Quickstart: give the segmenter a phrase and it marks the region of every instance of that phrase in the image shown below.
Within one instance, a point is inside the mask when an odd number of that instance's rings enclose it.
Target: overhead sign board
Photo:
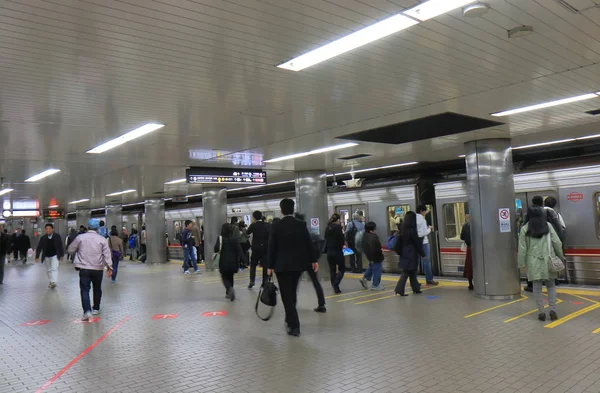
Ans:
[[[60,219],[65,219],[66,217],[66,212],[62,209],[47,209],[43,210],[43,220]]]
[[[199,167],[192,167],[186,170],[186,179],[188,184],[218,183],[227,184],[267,184],[267,176],[265,171],[258,169],[221,168]]]

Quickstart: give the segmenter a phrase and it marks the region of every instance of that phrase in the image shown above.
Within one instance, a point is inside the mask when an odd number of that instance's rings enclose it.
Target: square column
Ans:
[[[155,199],[149,199],[145,201],[145,224],[147,236],[146,247],[146,263],[152,264],[161,263],[167,263],[166,259],[166,234],[165,211],[165,206],[163,198],[157,198]],[[141,237],[142,229],[138,228],[138,235]]]
[[[111,226],[115,225],[120,234],[122,227],[122,205],[107,205],[105,209],[106,221],[106,226],[109,232],[111,227]]]
[[[91,210],[89,209],[77,209],[76,212],[76,223],[77,227],[76,230],[78,231],[80,226],[82,226],[82,225],[87,228],[88,223],[91,217]]]
[[[227,192],[225,188],[221,187],[204,187],[202,197],[204,228],[204,240],[205,258],[208,262],[212,258],[214,247],[218,238],[221,233],[221,228],[223,224],[227,222]],[[214,266],[215,270],[219,266]]]

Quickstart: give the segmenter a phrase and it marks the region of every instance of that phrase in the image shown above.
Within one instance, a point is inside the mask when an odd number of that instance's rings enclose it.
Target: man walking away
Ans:
[[[70,232],[66,240],[66,246],[67,250],[68,248],[73,241],[77,236],[78,234],[75,229],[76,228],[72,228],[71,227]],[[74,260],[74,253],[69,253],[67,258],[71,260],[72,263]]]
[[[192,220],[192,225],[191,232],[194,239],[195,245],[193,259],[194,257],[197,263],[198,264],[199,264],[201,260],[200,253],[200,242],[201,234],[200,229],[195,220]]]
[[[345,234],[347,246],[354,252],[350,256],[350,265],[353,273],[362,273],[363,268],[362,265],[362,255],[357,246],[355,243],[357,233],[365,231],[365,225],[362,220],[363,216],[358,211],[353,214],[353,220],[347,225]]]
[[[191,274],[189,271],[189,265],[193,266],[195,274],[199,274],[200,272],[198,268],[197,263],[194,257],[194,250],[195,242],[194,238],[192,234],[192,228],[193,224],[191,220],[185,220],[185,228],[181,236],[181,243],[183,251],[183,255],[184,259],[183,266],[184,274]]]
[[[382,264],[384,257],[381,243],[376,233],[375,234],[376,226],[375,222],[368,222],[365,226],[365,233],[363,239],[363,251],[369,262],[369,266],[360,282],[365,289],[368,289],[368,281],[372,280],[372,285],[371,289],[377,291],[381,291],[385,289],[381,284],[382,268]]]
[[[312,269],[308,267],[307,272],[312,282],[317,295],[318,301],[318,307],[314,309],[315,312],[326,313],[326,306],[324,294],[322,287],[319,281],[317,273]],[[320,256],[321,250],[321,241],[320,237],[316,234],[309,231],[312,247],[313,261],[318,261]],[[299,213],[295,213],[295,218],[302,222],[306,225],[305,215]]]
[[[425,205],[419,205],[417,208],[417,232],[419,237],[423,239],[423,248],[425,252],[426,256],[422,260],[422,266],[424,273],[426,277],[426,283],[430,285],[438,285],[439,283],[434,280],[431,264],[431,253],[429,241],[429,234],[435,229],[431,226],[428,226],[425,217],[430,212]]]
[[[260,264],[263,268],[262,273],[262,283],[266,282],[267,278],[267,273],[266,258],[268,247],[269,229],[260,211],[254,211],[252,217],[252,222],[247,231],[247,235],[252,237],[250,268],[250,281],[247,289],[252,289],[255,284],[257,266]]]
[[[311,267],[314,272],[318,272],[318,263],[314,259],[311,240],[306,224],[293,217],[295,204],[293,200],[286,198],[280,202],[281,211],[284,216],[281,220],[272,224],[268,246],[268,275],[272,276],[274,271],[277,275],[281,297],[285,310],[285,317],[288,335],[295,336],[300,336],[300,324],[296,307],[298,283],[303,272]]]
[[[9,244],[9,238],[7,234],[3,229],[3,227],[0,227],[0,285],[3,285],[4,273],[4,268],[7,251]]]
[[[57,284],[59,261],[62,261],[64,256],[65,252],[62,240],[59,234],[54,232],[54,228],[53,224],[49,223],[45,225],[45,235],[41,237],[36,250],[35,261],[38,262],[41,253],[43,257],[42,262],[46,264],[47,274],[50,288],[55,288]]]
[[[109,237],[107,228],[105,227],[105,223],[102,219],[99,223],[100,226],[98,230],[98,234],[105,238],[107,238]]]
[[[13,260],[16,261],[18,260],[19,254],[18,256],[19,250],[19,239],[21,235],[21,229],[17,228],[11,237],[11,240],[13,252]]]
[[[75,269],[79,271],[81,299],[84,314],[81,320],[85,322],[89,321],[92,316],[100,314],[100,306],[102,294],[101,286],[103,277],[103,271],[105,266],[110,274],[112,274],[111,263],[111,252],[107,240],[96,232],[99,228],[99,223],[97,219],[91,219],[88,223],[88,227],[89,231],[76,237],[76,238],[69,247],[68,251],[77,254],[75,265]],[[93,286],[93,298],[94,304],[92,308],[90,301],[90,290]]]
[[[31,242],[29,236],[27,235],[25,230],[22,230],[20,238],[19,237],[19,242],[20,256],[23,264],[26,264],[27,260],[27,253],[28,251],[31,247]]]

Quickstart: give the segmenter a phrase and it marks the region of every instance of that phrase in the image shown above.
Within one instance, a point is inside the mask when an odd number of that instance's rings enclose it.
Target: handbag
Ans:
[[[548,270],[553,273],[559,272],[565,269],[565,266],[563,262],[559,257],[554,254],[551,243],[551,234],[549,233],[545,236],[547,237],[547,241],[549,253]]]
[[[256,315],[263,321],[268,321],[273,316],[277,302],[277,297],[278,289],[272,281],[272,277],[271,275],[260,290],[256,301],[255,308]],[[261,316],[259,312],[259,306],[261,303],[269,308],[269,314],[265,317]]]
[[[219,251],[213,254],[212,259],[213,263],[216,263],[218,267],[218,265],[220,260],[220,254],[222,250],[222,246],[223,244],[222,236],[219,236]]]
[[[468,247],[466,243],[464,242],[462,242],[460,250],[462,251],[460,252],[465,252],[467,251],[467,247]]]

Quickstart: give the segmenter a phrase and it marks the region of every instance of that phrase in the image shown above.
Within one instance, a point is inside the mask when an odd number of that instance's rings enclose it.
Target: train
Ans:
[[[435,228],[430,238],[432,265],[435,275],[449,278],[463,276],[465,254],[461,249],[460,233],[468,211],[468,198],[465,178],[444,179],[426,186],[417,180],[375,182],[356,189],[331,189],[328,193],[328,214],[339,213],[344,227],[352,218],[352,214],[360,209],[368,220],[377,223],[377,232],[384,245],[406,212],[415,209],[418,204],[425,204],[430,211],[425,220]],[[600,285],[600,164],[579,167],[535,170],[514,175],[515,193],[515,204],[511,208],[512,229],[516,237],[519,225],[535,195],[555,197],[558,201],[557,209],[563,217],[567,227],[564,247],[567,260],[567,268],[562,278],[571,283],[582,285]],[[295,193],[291,191],[240,198],[229,197],[227,209],[227,221],[234,217],[249,224],[253,210],[260,210],[268,221],[280,216],[279,201],[285,197],[295,199]],[[165,211],[168,236],[171,244],[177,244],[184,220],[193,219],[203,223],[203,207],[199,204],[174,206]],[[393,251],[385,250],[384,273],[398,273],[397,256]],[[124,214],[124,225],[138,227],[143,224],[143,213]]]

